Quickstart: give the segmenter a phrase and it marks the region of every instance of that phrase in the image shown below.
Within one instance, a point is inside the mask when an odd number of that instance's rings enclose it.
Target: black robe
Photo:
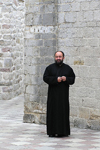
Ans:
[[[61,66],[59,66],[55,63],[54,63],[50,65],[46,68],[46,69],[44,73],[43,80],[49,85],[48,89],[47,104],[47,116],[46,120],[47,126],[47,133],[48,135],[59,134],[59,135],[61,134],[67,136],[65,135],[70,135],[70,129],[69,112],[69,85],[73,84],[75,80],[75,75],[71,67],[70,66],[63,63]],[[61,81],[63,82],[58,83],[57,78],[62,76],[66,76],[66,81]]]

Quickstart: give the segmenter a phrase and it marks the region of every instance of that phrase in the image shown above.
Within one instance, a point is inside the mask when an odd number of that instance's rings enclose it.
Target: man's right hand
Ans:
[[[62,77],[58,77],[57,80],[59,82],[63,81],[62,80]]]

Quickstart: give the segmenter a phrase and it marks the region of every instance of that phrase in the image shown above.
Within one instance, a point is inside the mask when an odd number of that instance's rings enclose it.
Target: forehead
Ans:
[[[58,52],[54,55],[57,56],[63,56],[62,52]]]

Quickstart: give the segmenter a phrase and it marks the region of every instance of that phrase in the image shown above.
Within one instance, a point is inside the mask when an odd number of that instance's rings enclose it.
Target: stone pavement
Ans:
[[[15,98],[11,100],[0,100],[1,105],[2,103],[0,110],[0,150],[100,150],[100,131],[85,129],[71,128],[71,136],[67,137],[59,138],[51,138],[46,135],[46,126],[44,125],[31,124],[27,123],[23,123],[23,103],[24,99],[22,94],[21,96]]]

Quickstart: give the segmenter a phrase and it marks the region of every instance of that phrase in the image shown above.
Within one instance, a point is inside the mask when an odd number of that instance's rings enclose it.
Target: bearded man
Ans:
[[[47,116],[46,120],[47,124],[47,135],[49,135],[49,137],[53,137],[57,136],[59,137],[66,136],[70,135],[70,128],[69,111],[69,85],[75,84],[74,83],[75,79],[75,75],[72,68],[68,65],[64,63],[63,64],[64,57],[64,53],[61,51],[57,51],[54,55],[55,61],[56,62],[48,66],[45,70],[43,77],[44,83],[45,81],[48,85],[47,105]]]

